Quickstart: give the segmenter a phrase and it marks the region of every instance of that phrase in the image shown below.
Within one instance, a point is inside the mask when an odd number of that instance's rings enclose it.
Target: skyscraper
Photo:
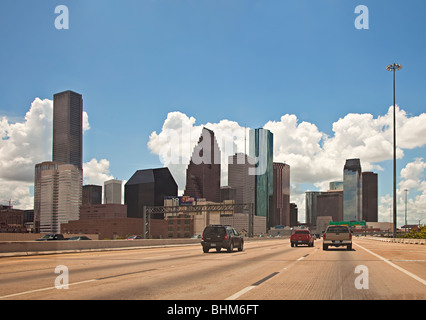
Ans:
[[[373,222],[378,222],[378,174],[371,172],[363,172],[362,175],[362,216],[364,221]]]
[[[184,196],[188,196],[207,199],[207,201],[220,202],[221,167],[221,153],[213,131],[203,127],[202,133],[198,142],[193,151],[190,162],[187,169],[186,176],[186,185],[184,193]]]
[[[344,167],[343,206],[343,217],[345,221],[361,221],[363,216],[362,215],[362,175],[361,168],[360,159],[347,159]]]
[[[81,95],[71,91],[65,91],[54,95],[53,118],[53,129],[52,162],[44,162],[36,165],[35,170],[34,193],[34,224],[36,232],[60,232],[60,224],[73,220],[78,220],[79,216],[79,209],[82,202],[82,146],[83,104]]]
[[[113,179],[104,182],[104,204],[121,204],[122,192],[122,181]]]
[[[164,206],[164,198],[170,196],[177,196],[178,188],[174,179],[168,168],[159,168],[155,169],[137,170],[125,185],[125,203],[127,206],[127,218],[143,218],[143,206]],[[163,218],[162,214],[161,215],[153,216],[153,218]]]
[[[242,153],[237,153],[228,157],[228,186],[236,189],[236,197],[235,202],[238,204],[246,204],[255,203],[255,175],[250,175],[250,168],[254,168],[254,160],[246,154]]]
[[[256,163],[255,168],[251,173],[255,175],[255,210],[257,216],[266,216],[267,226],[268,230],[271,226],[270,215],[272,207],[273,187],[273,135],[269,130],[261,128],[250,130],[249,137],[249,147],[250,156],[254,158]]]
[[[79,94],[72,91],[65,91],[54,95],[53,120],[53,161],[68,164],[72,164],[81,170],[82,168],[82,146],[83,102],[82,95]]]
[[[44,162],[36,165],[35,176],[35,219],[37,230],[43,233],[61,233],[60,227],[62,223],[66,223],[71,220],[78,220],[80,207],[82,200],[82,181],[81,170],[75,166],[70,164],[63,164],[56,162]]]
[[[281,225],[290,226],[290,166],[286,164],[282,163],[277,163],[273,162],[273,200],[272,215],[271,220],[272,224],[271,226],[277,225]]]

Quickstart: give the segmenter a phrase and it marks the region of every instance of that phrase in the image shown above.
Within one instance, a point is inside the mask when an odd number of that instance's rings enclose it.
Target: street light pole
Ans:
[[[396,238],[397,232],[397,205],[396,196],[397,198],[396,191],[396,115],[395,92],[395,71],[401,70],[402,65],[395,63],[387,66],[387,70],[393,72],[393,237]]]

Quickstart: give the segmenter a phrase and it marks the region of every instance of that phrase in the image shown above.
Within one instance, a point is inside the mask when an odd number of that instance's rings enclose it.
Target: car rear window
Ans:
[[[209,237],[213,235],[225,236],[225,228],[223,227],[206,227],[206,229],[204,231],[204,236]]]
[[[330,226],[332,227],[328,227],[327,232],[336,233],[349,233],[349,228],[344,226]]]
[[[311,233],[307,230],[299,230],[295,231],[295,234],[309,234]]]

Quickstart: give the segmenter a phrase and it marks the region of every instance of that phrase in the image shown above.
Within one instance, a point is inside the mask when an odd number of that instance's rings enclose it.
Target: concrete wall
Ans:
[[[33,241],[37,239],[41,238],[46,234],[34,233],[0,233],[0,241]],[[99,240],[99,238],[98,234],[64,234],[65,239],[66,238],[70,238],[74,236],[86,236],[93,240]]]
[[[103,240],[81,241],[40,241],[42,242],[32,241],[0,242],[0,257],[36,255],[47,254],[70,253],[74,253],[96,251],[103,251],[124,250],[145,248],[167,246],[176,246],[189,245],[200,246],[201,250],[200,239],[142,239],[138,240]],[[258,241],[276,240],[276,238],[246,238],[245,242]]]

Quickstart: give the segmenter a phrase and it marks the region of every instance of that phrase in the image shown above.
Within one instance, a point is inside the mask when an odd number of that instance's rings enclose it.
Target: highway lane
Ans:
[[[370,300],[375,299],[426,299],[426,247],[419,245],[396,244],[355,238],[352,252],[339,248],[322,251],[322,240],[317,240],[314,247],[303,247],[291,248],[288,239],[273,239],[262,241],[246,242],[244,251],[231,253],[211,251],[206,254],[202,253],[201,245],[116,251],[5,258],[0,258],[0,299],[42,299],[46,300],[63,299],[67,300],[84,299],[197,300],[256,300],[319,299],[345,300],[356,299]],[[65,273],[54,273],[57,266],[66,266],[69,277],[69,288],[59,290],[55,286],[55,280],[62,279]]]

